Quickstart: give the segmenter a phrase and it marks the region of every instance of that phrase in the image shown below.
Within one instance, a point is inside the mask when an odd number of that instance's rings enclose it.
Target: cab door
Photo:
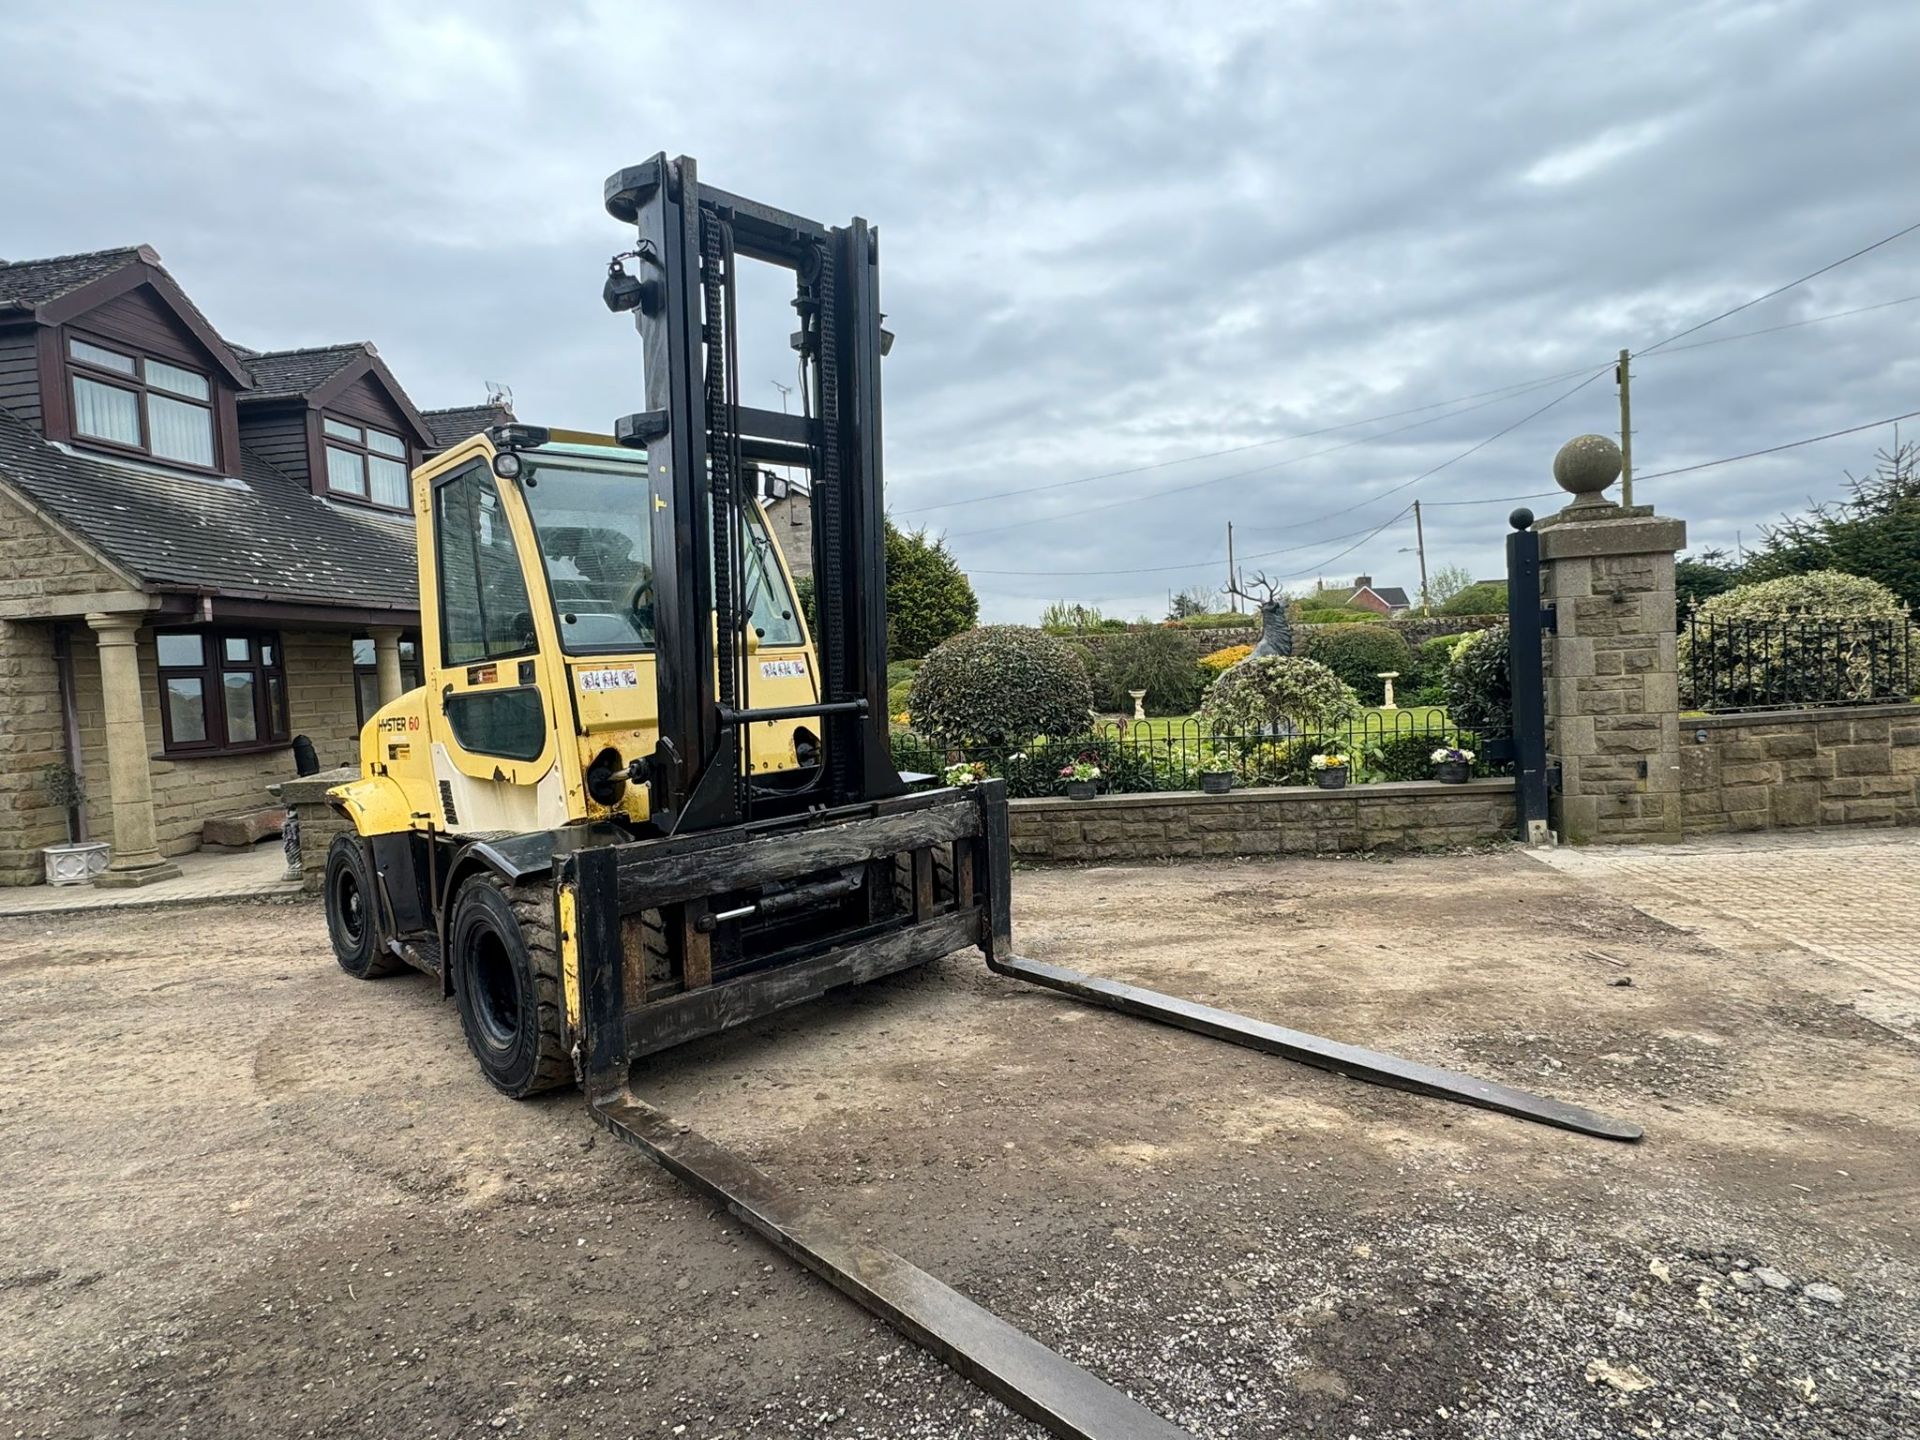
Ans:
[[[555,704],[567,702],[548,674],[557,648],[548,607],[534,599],[540,577],[529,583],[527,562],[538,553],[520,495],[496,479],[484,454],[433,477],[416,493],[416,504],[427,510],[420,533],[430,539],[422,555],[423,630],[433,765],[443,825],[454,832],[521,832],[558,826],[568,821],[566,761],[571,748],[560,745]]]

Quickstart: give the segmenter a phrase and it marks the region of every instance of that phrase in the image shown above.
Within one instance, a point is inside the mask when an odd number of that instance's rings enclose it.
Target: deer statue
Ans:
[[[1277,583],[1269,581],[1261,572],[1248,581],[1237,581],[1230,587],[1230,592],[1254,604],[1261,615],[1262,636],[1251,652],[1250,659],[1268,656],[1291,656],[1294,651],[1294,638],[1288,615],[1288,600]]]

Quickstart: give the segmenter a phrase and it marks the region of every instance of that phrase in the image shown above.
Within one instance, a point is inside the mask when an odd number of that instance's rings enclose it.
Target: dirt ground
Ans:
[[[636,1078],[636,1088],[1201,1437],[1909,1436],[1920,1432],[1920,1048],[1852,1013],[1793,948],[1719,951],[1513,852],[1445,857],[1026,871],[1016,878],[1024,952],[1550,1093],[1644,1122],[1647,1141],[1626,1147],[1358,1084],[999,980],[966,955],[675,1053]],[[0,1436],[346,1436],[1031,1437],[1038,1433],[595,1129],[574,1093],[516,1106],[482,1084],[431,981],[352,982],[332,964],[318,907],[306,902],[0,923]]]

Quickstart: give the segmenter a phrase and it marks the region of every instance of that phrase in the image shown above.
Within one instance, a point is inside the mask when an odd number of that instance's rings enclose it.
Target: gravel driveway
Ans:
[[[1806,953],[1777,943],[1721,949],[1518,854],[1021,872],[1017,935],[1027,953],[1543,1091],[1644,1122],[1644,1144],[1609,1144],[1351,1082],[1017,986],[965,955],[674,1054],[636,1078],[636,1088],[1202,1437],[1910,1436],[1920,1432],[1919,1048],[1809,981]],[[0,1436],[342,1436],[1030,1437],[1039,1434],[596,1130],[575,1094],[516,1106],[484,1087],[431,981],[351,982],[332,965],[317,907],[293,903],[1,922]]]

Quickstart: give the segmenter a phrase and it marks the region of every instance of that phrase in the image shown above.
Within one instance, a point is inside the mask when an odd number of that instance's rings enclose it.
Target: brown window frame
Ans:
[[[248,754],[287,748],[291,741],[284,644],[279,632],[220,627],[196,627],[157,631],[154,648],[164,756],[184,758]],[[197,678],[201,683],[206,740],[176,741],[168,698],[169,679]],[[228,741],[223,677],[228,673],[245,673],[253,678],[256,739],[235,742]],[[202,641],[201,664],[191,666],[163,664],[159,646],[163,637],[193,635]],[[246,640],[250,658],[243,662],[226,658],[226,641]],[[272,646],[273,664],[265,661],[265,646]],[[277,715],[273,699],[275,688],[269,681],[278,681]]]
[[[222,474],[217,382],[212,374],[161,356],[153,356],[125,344],[67,326],[63,339],[67,400],[74,418],[71,426],[73,443],[121,454],[137,456],[158,464],[205,474]],[[213,461],[210,465],[155,454],[151,447],[150,397],[156,394],[164,399],[206,410]],[[82,433],[78,424],[79,401],[75,380],[82,379],[135,394],[141,441],[138,446]],[[208,398],[203,401],[147,382],[146,369],[149,360],[201,377],[207,382]],[[136,372],[132,375],[90,362],[72,353],[75,341],[131,361]]]
[[[362,505],[389,514],[411,513],[411,477],[415,462],[415,450],[407,436],[355,418],[322,410],[320,414],[319,435],[320,451],[320,471],[327,496],[346,503]],[[407,497],[400,505],[390,505],[372,498],[370,458],[397,461],[404,472]],[[326,452],[331,447],[358,456],[366,494],[335,489]],[[402,454],[396,455],[371,448],[365,439],[369,432],[378,433],[400,442]],[[328,422],[357,429],[363,438],[357,442],[329,433]]]
[[[414,653],[410,661],[403,651],[401,662],[403,693],[421,687],[424,683],[422,638],[415,632],[405,632],[399,642],[403,647],[411,644]],[[369,709],[365,704],[361,686],[362,679],[372,679],[375,683],[375,693],[377,697],[377,651],[375,663],[362,666],[356,657],[354,665],[356,712],[359,726],[363,728],[379,705]],[[354,635],[351,642],[356,645],[361,642],[374,643],[370,636]]]

